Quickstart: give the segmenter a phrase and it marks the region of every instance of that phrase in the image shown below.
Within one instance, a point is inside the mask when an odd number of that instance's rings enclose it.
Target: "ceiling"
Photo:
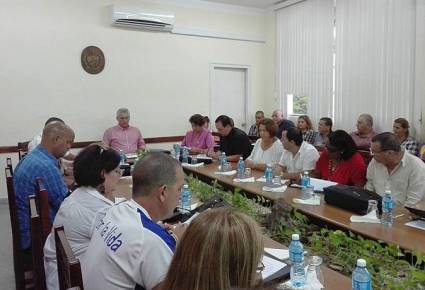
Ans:
[[[204,1],[212,2],[229,4],[234,5],[250,7],[261,8],[266,8],[278,2],[282,2],[282,0],[206,0]]]

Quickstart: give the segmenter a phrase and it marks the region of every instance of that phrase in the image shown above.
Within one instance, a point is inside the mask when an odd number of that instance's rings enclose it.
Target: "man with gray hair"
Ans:
[[[393,198],[398,204],[409,206],[415,205],[421,201],[425,194],[425,164],[417,157],[401,149],[400,140],[392,133],[386,132],[374,136],[372,140],[371,151],[373,158],[368,167],[367,172],[367,182],[365,188],[369,190],[374,191],[382,196],[387,189],[391,190]]]
[[[291,128],[295,127],[294,123],[291,121],[284,118],[282,110],[277,109],[279,110],[274,110],[272,114],[272,119],[278,126],[278,130],[276,136],[279,139],[283,138],[282,137],[282,133],[290,128]]]
[[[82,259],[82,270],[85,289],[134,289],[137,284],[147,290],[160,289],[161,283],[165,277],[175,249],[177,240],[181,237],[186,227],[182,223],[172,228],[172,232],[160,226],[158,222],[171,216],[179,200],[184,182],[184,175],[181,165],[168,155],[161,153],[149,153],[135,165],[132,175],[133,180],[132,199],[121,203],[109,210],[103,219],[94,225],[94,229],[88,249]]]
[[[105,145],[114,149],[118,151],[121,150],[126,154],[138,153],[137,151],[145,149],[145,143],[140,131],[138,128],[129,125],[130,115],[128,108],[121,108],[117,110],[116,119],[119,123],[117,125],[106,130],[103,137],[103,141]]]
[[[369,114],[361,114],[358,118],[356,126],[357,127],[357,131],[353,132],[350,134],[356,144],[357,148],[363,150],[370,150],[371,142],[372,139],[376,134],[373,129],[373,117]]]
[[[36,194],[37,190],[36,185],[36,178],[41,176],[44,186],[48,192],[50,219],[52,222],[62,202],[68,194],[68,190],[61,172],[59,162],[59,158],[63,157],[71,147],[74,140],[74,134],[73,130],[62,122],[54,122],[45,126],[42,135],[41,145],[39,145],[23,159],[18,163],[13,176],[13,180],[16,196],[16,200],[18,211],[19,223],[21,234],[21,245],[24,250],[30,249],[31,242],[30,238],[29,213],[29,207],[28,196]]]

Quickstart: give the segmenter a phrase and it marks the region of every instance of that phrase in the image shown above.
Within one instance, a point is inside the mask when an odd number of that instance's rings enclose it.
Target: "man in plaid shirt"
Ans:
[[[257,111],[255,114],[256,123],[251,126],[249,130],[248,136],[254,136],[259,137],[259,125],[264,118],[264,112],[262,111]]]
[[[41,143],[17,165],[13,176],[13,180],[15,191],[21,237],[21,243],[22,249],[26,250],[30,248],[31,243],[30,234],[30,226],[29,207],[28,196],[36,194],[37,190],[36,185],[36,177],[42,177],[44,187],[48,190],[48,195],[50,214],[50,219],[52,222],[62,202],[69,192],[64,180],[62,173],[60,169],[59,158],[63,157],[70,148],[74,139],[74,133],[72,129],[66,125],[60,122],[55,122],[47,125],[43,131]]]

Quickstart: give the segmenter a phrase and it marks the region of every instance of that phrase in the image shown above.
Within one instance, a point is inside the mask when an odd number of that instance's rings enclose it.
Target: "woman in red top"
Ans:
[[[316,164],[316,168],[314,172],[315,177],[336,182],[340,184],[353,185],[363,187],[366,182],[366,166],[363,158],[356,150],[356,145],[351,136],[346,132],[342,130],[336,130],[330,134],[328,143],[326,146],[326,150],[323,150]]]

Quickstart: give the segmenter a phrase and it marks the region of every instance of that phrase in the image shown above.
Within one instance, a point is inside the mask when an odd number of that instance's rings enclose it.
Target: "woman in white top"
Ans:
[[[53,227],[63,225],[67,239],[76,258],[80,258],[85,252],[90,241],[95,221],[101,219],[109,208],[114,205],[114,197],[113,193],[120,178],[122,173],[119,167],[120,159],[119,155],[115,150],[105,148],[99,145],[90,145],[79,153],[74,162],[74,175],[78,188],[63,201],[54,220]],[[46,285],[49,290],[53,290],[59,289],[56,255],[54,232],[52,231],[46,241],[44,248],[44,259],[46,278]]]
[[[279,161],[282,154],[284,150],[281,141],[275,137],[277,132],[278,128],[276,124],[273,120],[269,119],[264,119],[259,126],[259,134],[261,138],[257,140],[253,149],[250,156],[245,161],[247,167],[258,170],[265,170],[266,165],[269,164],[272,166],[276,165]]]

